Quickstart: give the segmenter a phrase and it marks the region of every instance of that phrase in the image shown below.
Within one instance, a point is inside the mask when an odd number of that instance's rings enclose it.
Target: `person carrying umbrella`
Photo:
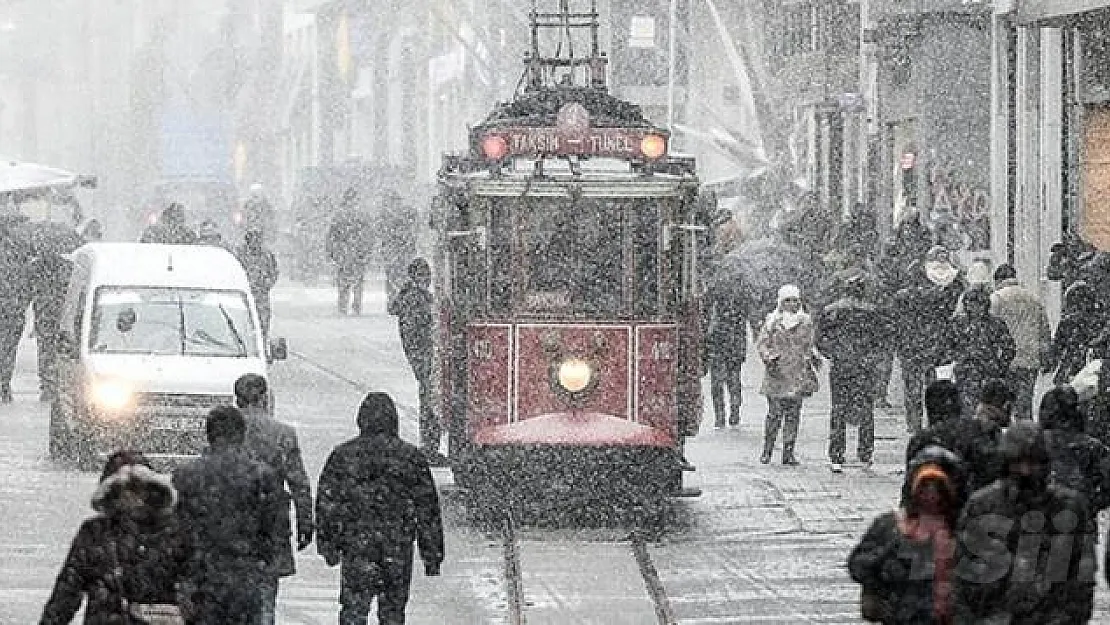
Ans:
[[[0,282],[0,401],[10,404],[13,400],[11,382],[14,371],[17,348],[25,326],[26,312],[32,301],[32,293],[28,269],[29,249],[21,227],[26,218],[11,216],[0,219],[0,276],[5,277]]]

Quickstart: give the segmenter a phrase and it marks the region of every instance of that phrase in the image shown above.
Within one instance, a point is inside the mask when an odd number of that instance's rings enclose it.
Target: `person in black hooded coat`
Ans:
[[[123,623],[130,604],[177,604],[179,585],[185,580],[188,552],[185,537],[174,514],[176,493],[167,477],[155,473],[141,455],[131,452],[117,452],[109,458],[91,502],[98,515],[82,522],[41,616],[40,625],[60,625],[70,623],[86,598],[84,624],[89,625],[105,625]]]
[[[426,457],[418,448],[401,440],[398,434],[398,416],[393,401],[386,393],[372,392],[363,400],[358,413],[359,436],[337,447],[328,458],[319,480],[316,504],[317,528],[317,549],[330,567],[341,563],[340,625],[365,624],[373,602],[377,597],[379,621],[384,625],[404,624],[412,573],[414,541],[417,545],[428,576],[438,575],[444,555],[444,539],[438,495]]]
[[[961,394],[965,414],[973,414],[983,385],[989,379],[1007,379],[1011,364],[1016,354],[1016,345],[1005,322],[990,314],[990,293],[983,287],[973,287],[963,294],[963,314],[955,317],[949,327],[946,353],[955,364],[955,375]]]
[[[1084,367],[1087,361],[1088,350],[1094,347],[1103,328],[1104,320],[1104,312],[1095,291],[1084,281],[1076,281],[1065,291],[1062,316],[1055,333],[1045,367],[1045,373],[1056,372],[1053,380],[1055,384],[1066,384]]]
[[[1092,515],[1110,506],[1110,450],[1097,439],[1084,433],[1086,418],[1079,409],[1077,395],[1070,386],[1062,385],[1049,390],[1043,397],[1040,405],[1039,418],[1044,431],[1050,460],[1052,483],[1077,491],[1086,497]]]

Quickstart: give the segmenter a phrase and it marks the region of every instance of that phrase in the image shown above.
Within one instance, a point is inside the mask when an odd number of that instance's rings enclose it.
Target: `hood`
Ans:
[[[399,418],[393,401],[386,393],[376,392],[370,392],[359,407],[357,422],[361,435],[365,436],[384,435],[395,437],[399,436]]]
[[[121,498],[125,491],[129,490],[138,494],[142,503],[141,509],[130,511],[133,515],[151,517],[168,515],[172,513],[177,500],[176,492],[167,476],[157,473],[147,466],[136,464],[129,464],[123,466],[102,481],[93,495],[91,504],[93,509],[108,516],[117,516],[129,513],[121,505]]]
[[[1091,314],[1097,308],[1097,299],[1094,290],[1084,281],[1077,281],[1067,288],[1064,297],[1064,311],[1067,313],[1082,313]]]
[[[1083,432],[1085,428],[1085,418],[1078,406],[1078,398],[1075,390],[1069,386],[1060,385],[1050,390],[1043,397],[1040,404],[1039,420],[1043,428],[1047,430],[1057,430],[1075,432]]]
[[[965,313],[969,319],[981,319],[990,317],[990,293],[984,288],[978,287],[974,287],[967,290],[963,296],[963,306]]]
[[[88,358],[90,378],[117,380],[135,392],[218,395],[231,395],[236,380],[244,374],[253,373],[266,377],[266,362],[260,358],[228,358],[117,354],[91,354]]]
[[[965,489],[967,476],[964,464],[956,454],[945,448],[935,445],[929,445],[916,454],[907,467],[906,477],[903,486],[903,495],[902,499],[906,504],[908,513],[913,513],[913,494],[915,489],[922,482],[921,477],[943,473],[945,482],[950,488],[956,499],[955,506],[956,512],[961,507],[967,496]]]

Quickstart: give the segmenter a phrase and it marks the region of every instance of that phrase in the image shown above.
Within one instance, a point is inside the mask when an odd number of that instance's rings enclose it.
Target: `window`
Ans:
[[[604,199],[532,198],[524,201],[519,213],[521,226],[519,232],[522,263],[518,304],[528,311],[614,315],[623,312],[624,295],[623,276],[624,202]]]
[[[216,357],[257,357],[259,353],[254,322],[251,316],[246,294],[241,292],[156,288],[101,287],[96,293],[89,347],[93,353],[112,353],[209,356]]]

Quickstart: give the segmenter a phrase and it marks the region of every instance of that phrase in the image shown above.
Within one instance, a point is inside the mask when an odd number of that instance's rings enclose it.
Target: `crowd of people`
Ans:
[[[250,373],[234,383],[235,405],[212,408],[205,423],[209,447],[198,459],[177,468],[170,479],[154,471],[149,461],[138,452],[120,450],[108,459],[91,502],[97,514],[83,523],[76,534],[40,620],[43,625],[69,623],[84,602],[86,623],[175,623],[195,625],[258,625],[274,623],[279,580],[295,574],[291,537],[300,551],[314,543],[328,566],[341,566],[340,624],[365,624],[376,600],[379,623],[403,625],[416,548],[429,576],[439,575],[444,555],[444,540],[438,494],[424,453],[399,439],[398,413],[390,396],[376,391],[367,395],[357,410],[358,436],[332,450],[320,475],[314,503],[295,430],[273,419],[266,380]],[[290,507],[296,520],[295,534],[290,520]]]

